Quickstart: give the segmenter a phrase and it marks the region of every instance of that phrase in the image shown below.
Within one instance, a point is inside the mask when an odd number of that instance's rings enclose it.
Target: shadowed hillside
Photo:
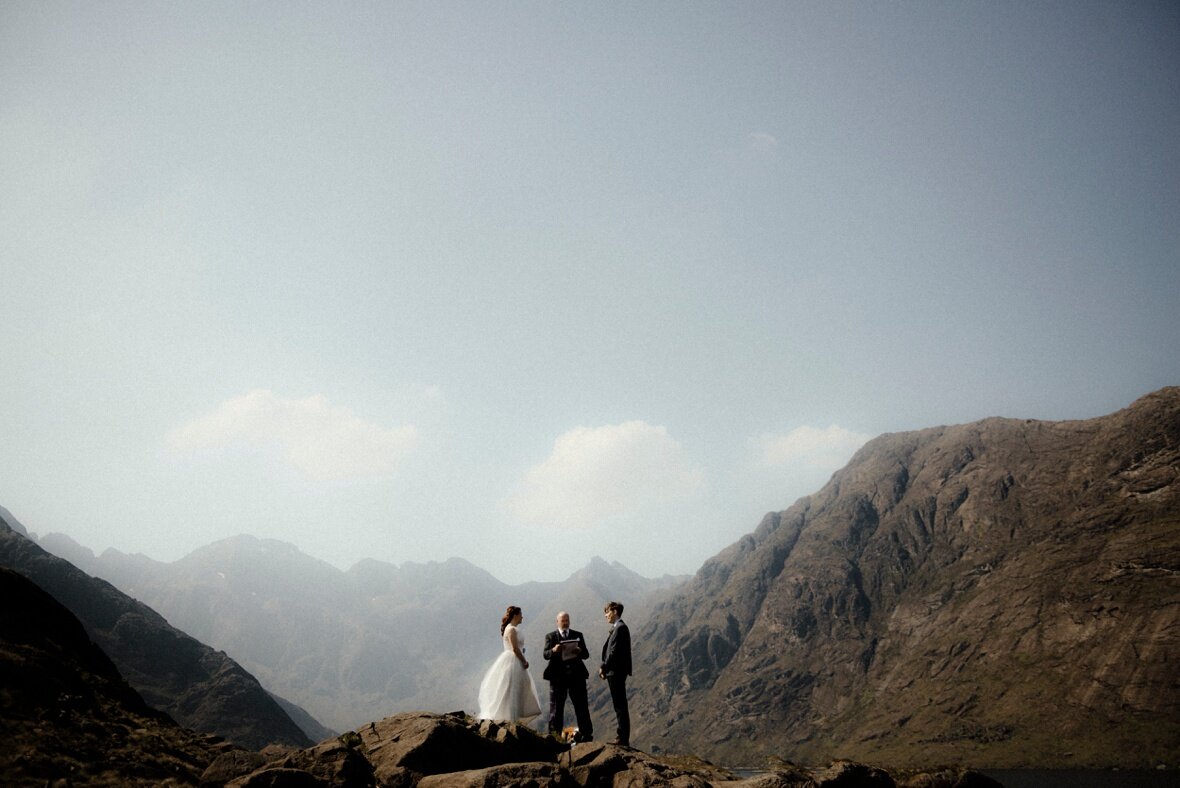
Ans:
[[[61,558],[48,553],[0,519],[0,564],[28,577],[78,617],[89,635],[117,666],[122,675],[152,707],[166,712],[183,725],[199,731],[217,734],[246,747],[260,747],[270,743],[304,746],[312,742],[250,674],[234,661],[173,627],[152,609],[117,590],[105,581],[93,578]]]
[[[0,776],[6,785],[49,785],[60,779],[79,785],[157,785],[173,780],[193,784],[220,749],[213,739],[179,727],[166,715],[149,707],[120,675],[112,662],[90,639],[80,622],[61,604],[21,574],[0,567],[0,685]]]

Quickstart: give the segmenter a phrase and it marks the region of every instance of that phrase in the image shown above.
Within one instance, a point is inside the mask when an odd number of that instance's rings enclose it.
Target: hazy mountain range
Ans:
[[[478,686],[482,673],[500,651],[499,622],[507,605],[516,603],[526,611],[521,633],[536,655],[559,610],[567,610],[594,648],[605,636],[601,605],[610,598],[626,599],[630,620],[641,624],[652,601],[687,577],[644,578],[620,565],[596,558],[565,581],[508,585],[465,560],[399,565],[366,559],[344,572],[283,542],[240,536],[216,542],[170,564],[108,550],[98,556],[60,533],[40,538],[40,545],[151,606],[180,629],[232,656],[272,691],[298,704],[327,726],[343,731],[402,710],[475,711]]]

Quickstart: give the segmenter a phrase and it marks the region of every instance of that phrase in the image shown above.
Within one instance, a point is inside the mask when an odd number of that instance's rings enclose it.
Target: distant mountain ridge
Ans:
[[[638,635],[632,713],[638,745],[692,752],[727,763],[756,762],[767,753],[809,763],[840,756],[899,765],[954,762],[986,766],[1151,766],[1180,760],[1180,405],[1180,387],[1153,392],[1113,415],[1082,421],[1052,422],[994,418],[970,424],[883,435],[869,442],[822,490],[763,520],[758,528],[706,563],[689,582],[656,609]]]
[[[464,559],[396,565],[366,558],[344,572],[284,542],[241,535],[220,540],[169,564],[108,549],[100,557],[62,534],[48,534],[39,542],[148,604],[195,637],[229,653],[271,690],[294,702],[331,727],[341,731],[401,711],[424,710],[441,712],[463,709],[474,712],[480,675],[500,650],[499,621],[508,603],[523,607],[526,619],[522,629],[527,647],[537,652],[558,611],[566,609],[595,649],[605,636],[601,607],[610,598],[626,599],[630,621],[642,623],[649,606],[687,577],[645,578],[621,565],[596,557],[564,581],[508,585]]]
[[[50,594],[82,622],[88,634],[118,668],[120,673],[152,707],[165,712],[178,722],[197,731],[220,735],[243,746],[257,748],[273,743],[304,747],[312,742],[270,694],[236,662],[169,624],[158,612],[114,588],[109,582],[89,576],[70,562],[45,551],[28,537],[26,530],[5,510],[0,517],[0,565],[23,575]]]

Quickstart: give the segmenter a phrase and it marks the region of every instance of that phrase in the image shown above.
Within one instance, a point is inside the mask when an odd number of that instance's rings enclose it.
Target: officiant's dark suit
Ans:
[[[565,702],[568,697],[574,708],[578,728],[577,741],[593,741],[593,727],[588,708],[587,689],[586,684],[589,674],[584,662],[590,656],[583,634],[570,628],[569,614],[563,612],[557,615],[557,629],[546,635],[543,656],[548,663],[542,676],[550,685],[549,731],[560,735],[563,728]],[[561,649],[555,650],[564,641],[576,641],[576,657],[564,660]],[[575,645],[566,645],[571,651]]]

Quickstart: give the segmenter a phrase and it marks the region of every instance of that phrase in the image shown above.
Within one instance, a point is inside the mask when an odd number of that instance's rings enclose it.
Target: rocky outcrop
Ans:
[[[357,732],[378,779],[389,785],[415,781],[426,775],[483,769],[508,763],[553,762],[560,748],[555,740],[542,736],[523,726],[473,720],[460,713],[442,716],[424,713],[406,713],[362,726]]]
[[[839,756],[900,765],[963,762],[992,766],[1148,766],[1180,759],[1180,693],[1174,667],[1180,655],[1180,387],[1157,392],[1108,417],[1063,423],[1002,419],[882,436],[868,443],[820,492],[765,518],[756,530],[705,564],[689,584],[657,610],[636,642],[637,671],[632,699],[633,741],[649,747],[691,751],[730,763],[756,762],[769,753],[817,763]]]
[[[742,780],[730,771],[691,756],[658,756],[627,748],[597,743],[576,744],[571,749],[522,726],[474,720],[460,713],[446,714],[408,713],[384,719],[302,751],[285,752],[260,767],[231,753],[218,758],[202,777],[202,784],[240,788],[314,786],[349,788],[493,788],[516,786],[528,788],[597,788],[601,786],[695,788],[891,788],[896,785],[930,788],[992,788],[999,784],[971,771],[961,770],[911,774],[897,781],[886,771],[859,763],[839,762],[814,770],[785,763],[770,764],[764,774]]]
[[[274,742],[303,747],[312,742],[252,676],[222,652],[217,652],[168,624],[159,614],[101,580],[93,578],[62,559],[49,554],[0,519],[0,564],[26,576],[54,597],[81,621],[88,635],[118,667],[118,671],[149,705],[165,712],[178,722],[197,731],[219,735],[246,747],[255,748]]]

